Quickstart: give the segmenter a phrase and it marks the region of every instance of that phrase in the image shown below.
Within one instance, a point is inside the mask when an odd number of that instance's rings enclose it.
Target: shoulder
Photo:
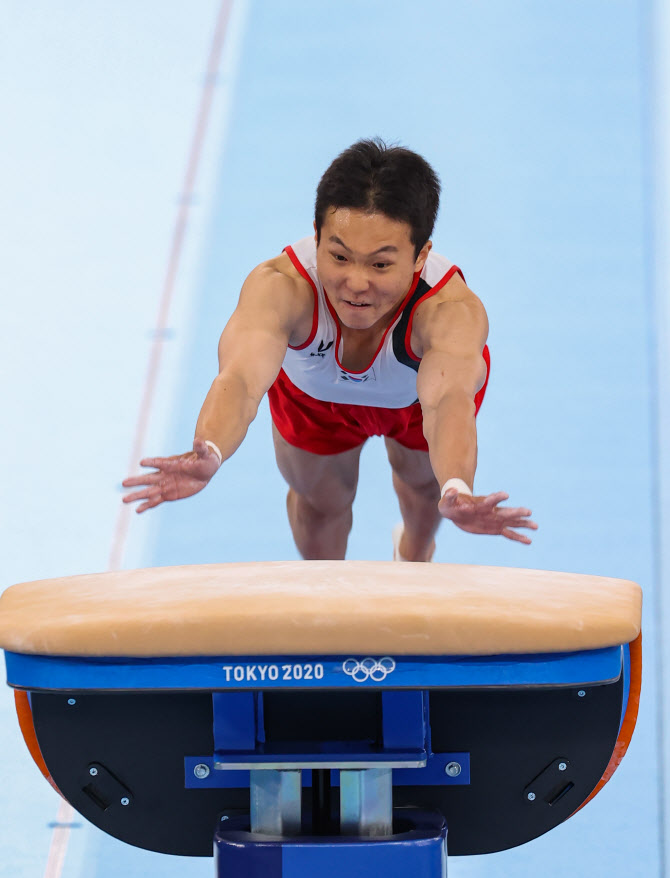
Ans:
[[[275,290],[285,290],[297,296],[312,299],[311,285],[297,270],[286,253],[282,252],[281,254],[257,265],[250,273],[245,284],[255,287],[268,288]]]
[[[250,299],[256,304],[283,311],[288,310],[292,315],[299,317],[307,310],[311,316],[314,305],[314,296],[310,284],[295,268],[286,254],[282,254],[261,263],[250,272],[243,286],[240,302]]]
[[[282,253],[278,256],[265,261],[256,266],[247,277],[242,288],[238,305],[233,318],[235,323],[252,324],[263,324],[287,334],[291,345],[299,344],[307,338],[311,329],[315,307],[314,294],[309,282],[295,268],[286,254]]]
[[[418,356],[423,356],[428,349],[437,348],[460,349],[464,351],[476,348],[481,352],[488,336],[488,319],[483,303],[467,285],[459,273],[455,272],[438,292],[424,300],[417,309],[412,328],[412,345]]]

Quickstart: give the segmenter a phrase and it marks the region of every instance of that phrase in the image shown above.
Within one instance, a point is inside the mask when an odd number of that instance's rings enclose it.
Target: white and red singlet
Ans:
[[[341,362],[343,344],[339,322],[317,273],[315,239],[309,236],[284,249],[295,268],[309,282],[314,294],[314,315],[309,338],[299,347],[289,346],[280,373],[268,394],[273,421],[283,438],[290,444],[314,453],[333,454],[354,448],[373,435],[389,436],[409,448],[428,451],[423,433],[421,410],[417,397],[416,380],[420,360],[411,349],[411,333],[414,314],[421,302],[438,292],[459,269],[437,253],[430,252],[422,271],[415,274],[410,289],[398,307],[371,361],[364,370],[354,371],[345,369]],[[474,399],[478,412],[484,397],[490,368],[489,351],[485,346],[483,353],[487,368],[486,382]]]

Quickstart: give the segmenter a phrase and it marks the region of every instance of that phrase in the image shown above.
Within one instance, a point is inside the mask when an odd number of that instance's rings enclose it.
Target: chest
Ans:
[[[359,372],[366,369],[376,357],[385,334],[384,330],[377,331],[372,333],[365,333],[349,330],[345,327],[341,327],[338,358],[343,369],[353,372]]]

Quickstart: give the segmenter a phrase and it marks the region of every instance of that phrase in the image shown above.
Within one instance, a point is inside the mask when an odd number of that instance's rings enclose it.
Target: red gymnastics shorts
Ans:
[[[396,409],[325,402],[311,397],[296,387],[282,370],[268,392],[268,397],[273,421],[281,436],[291,445],[312,453],[323,455],[335,454],[350,450],[364,443],[369,437],[377,435],[389,437],[406,447],[415,450],[429,451],[423,432],[422,410],[418,402],[408,407]],[[489,377],[490,363],[487,347],[483,355],[487,366],[486,381],[475,397],[476,413],[478,413],[484,398]]]

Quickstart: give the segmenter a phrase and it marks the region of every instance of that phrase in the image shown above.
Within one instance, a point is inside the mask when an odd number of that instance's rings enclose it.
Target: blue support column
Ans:
[[[258,701],[262,701],[262,693],[246,692],[214,692],[212,696],[214,748],[214,752],[255,752],[257,740],[263,740],[263,734],[258,735]],[[262,705],[260,711],[262,718]]]
[[[428,709],[428,693],[422,690],[393,690],[382,692],[382,712],[383,746],[384,750],[397,750],[402,751],[413,750],[422,751],[426,750],[427,736],[429,726]]]
[[[217,863],[217,878],[310,878],[317,875],[321,878],[342,878],[349,875],[358,878],[407,878],[414,875],[423,878],[447,878],[447,825],[441,814],[408,810],[395,811],[394,820],[401,831],[381,839],[374,839],[352,836],[315,837],[311,836],[273,840],[248,832],[248,824],[238,818],[225,822],[215,836],[215,847]]]

